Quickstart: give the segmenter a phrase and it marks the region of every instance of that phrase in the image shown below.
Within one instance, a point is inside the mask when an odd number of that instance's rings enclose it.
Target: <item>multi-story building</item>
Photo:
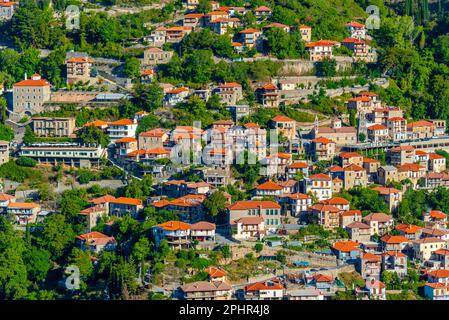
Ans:
[[[173,55],[173,52],[169,51],[165,51],[159,48],[157,48],[151,47],[153,48],[149,48],[144,51],[144,57],[143,64],[150,65],[162,64],[167,63],[170,61]]]
[[[257,19],[259,20],[263,20],[268,18],[272,16],[272,9],[268,7],[264,6],[261,6],[254,9],[254,13]]]
[[[357,265],[357,270],[361,275],[365,279],[369,279],[373,278],[379,281],[381,273],[381,261],[382,259],[380,255],[376,255],[370,252],[366,252],[358,258]]]
[[[78,244],[83,251],[88,250],[93,253],[99,253],[104,250],[107,251],[112,251],[116,249],[117,243],[114,237],[111,237],[97,231],[93,231],[85,234],[82,234],[76,237]]]
[[[352,241],[359,242],[361,243],[370,241],[371,236],[370,231],[370,226],[364,223],[357,221],[355,221],[345,226],[345,228],[347,231],[349,235],[350,240]],[[340,215],[341,217],[347,213],[345,212]]]
[[[301,221],[306,221],[306,216],[308,209],[312,204],[312,198],[308,195],[300,193],[294,193],[281,198],[280,199],[283,207],[283,211],[285,215],[289,214],[294,217],[298,217]]]
[[[318,161],[327,160],[331,160],[333,159],[335,155],[336,143],[333,141],[327,138],[323,137],[318,137],[312,140],[312,147],[314,158]]]
[[[168,221],[152,228],[152,234],[154,238],[156,246],[159,246],[162,240],[166,240],[171,248],[188,248],[191,246],[190,231],[190,225],[186,223],[179,221]]]
[[[418,120],[418,121],[411,123],[407,124],[407,138],[415,140],[420,139],[428,139],[433,137],[434,136],[435,126],[432,122],[424,120]]]
[[[48,117],[32,117],[32,129],[36,136],[45,137],[67,137],[73,134],[75,127],[75,118],[70,118]]]
[[[343,168],[344,174],[343,182],[344,184],[344,189],[348,190],[353,188],[356,187],[366,187],[368,182],[367,175],[365,169],[355,164],[351,164]]]
[[[366,38],[366,30],[365,25],[357,22],[351,22],[346,24],[346,28],[351,38],[364,39]]]
[[[9,142],[7,141],[0,140],[0,165],[1,165],[9,161]]]
[[[272,126],[275,130],[276,128],[277,133],[288,139],[295,139],[296,135],[296,121],[292,119],[285,116],[279,115],[271,119]]]
[[[112,122],[110,122],[107,130],[110,137],[111,142],[114,142],[122,138],[129,137],[135,137],[138,124],[134,121],[129,119],[123,119]]]
[[[304,25],[300,25],[298,28],[300,32],[302,40],[307,43],[311,41],[312,33],[312,28],[308,26]]]
[[[444,212],[437,210],[428,210],[430,211],[423,212],[423,220],[427,228],[438,228],[445,229],[447,224],[447,216]]]
[[[379,184],[384,185],[394,182],[400,181],[399,176],[399,174],[397,168],[391,165],[386,165],[384,166],[380,166],[378,169],[377,175],[377,179]]]
[[[261,282],[248,285],[244,287],[245,300],[282,300],[284,293],[284,287],[281,283],[273,281],[264,281],[266,282]]]
[[[242,87],[240,84],[233,82],[229,82],[231,83],[226,83],[219,85],[215,91],[216,91],[220,98],[222,102],[226,104],[227,105],[234,105],[239,101],[243,99],[243,94]]]
[[[249,216],[245,217],[241,217],[231,222],[231,226],[234,231],[232,236],[236,239],[262,239],[265,235],[265,228],[264,221],[263,217],[259,216]]]
[[[316,42],[307,43],[305,46],[307,51],[308,51],[310,58],[311,61],[321,61],[325,59],[332,59],[333,57],[333,47],[337,45],[340,45],[340,43],[335,41],[329,40],[320,40]]]
[[[383,197],[388,207],[390,212],[396,212],[399,205],[402,200],[402,191],[398,190],[394,188],[387,187],[382,187],[380,186],[373,189],[378,192],[379,196]]]
[[[353,53],[353,57],[358,58],[365,58],[367,57],[369,52],[369,48],[365,41],[355,38],[348,38],[342,41],[342,45],[349,49]]]
[[[318,121],[316,118],[314,128],[312,132],[313,138],[319,137],[323,137],[331,140],[335,142],[336,147],[339,147],[349,145],[355,145],[357,142],[357,129],[354,127],[343,127],[340,119],[333,119],[330,127],[318,127]]]
[[[183,22],[183,26],[186,26],[194,28],[202,25],[203,17],[204,19],[204,14],[200,13],[190,13],[185,15],[184,14]]]
[[[381,236],[385,234],[393,228],[394,220],[392,216],[382,213],[371,213],[363,218],[362,221],[370,226],[371,230],[371,235],[377,235]]]
[[[18,6],[18,2],[11,2],[8,0],[4,0],[0,1],[0,21],[4,20],[8,20],[12,18],[13,15],[15,10]]]
[[[68,84],[74,84],[80,82],[86,82],[90,80],[91,76],[91,68],[94,61],[85,54],[68,57],[66,61],[67,81]]]
[[[232,295],[232,286],[225,282],[215,281],[199,281],[197,282],[188,283],[180,287],[182,294],[183,299],[188,300],[230,300]]]
[[[269,230],[275,230],[281,223],[281,206],[277,203],[272,201],[260,200],[249,200],[247,201],[238,201],[232,204],[227,207],[228,217],[229,224],[233,221],[237,220],[242,217],[251,216],[256,216],[263,217],[264,221],[265,228]]]
[[[76,167],[87,168],[93,166],[99,166],[101,158],[105,157],[105,149],[100,146],[92,146],[80,145],[76,143],[35,143],[27,146],[22,146],[19,152],[19,156],[24,156],[32,158],[36,160],[40,163],[46,163],[53,164],[62,163],[69,166]]]
[[[380,142],[384,142],[390,140],[389,131],[387,127],[383,125],[379,124],[374,124],[376,125],[369,126],[367,129],[367,133],[368,133],[367,137],[369,141],[376,143]]]
[[[429,153],[428,156],[429,157],[428,164],[428,170],[430,171],[439,173],[440,172],[446,171],[446,159],[445,157],[435,153]]]
[[[390,138],[394,141],[406,140],[407,136],[407,120],[401,117],[393,117],[388,119],[387,120],[387,127],[389,131]]]
[[[239,32],[239,37],[240,41],[245,47],[250,48],[260,48],[262,44],[262,31],[259,30],[254,28],[248,28],[250,29],[245,29]]]
[[[0,193],[0,213],[5,213],[6,211],[6,209],[11,202],[15,202],[15,196],[4,193]]]
[[[446,241],[438,238],[432,237],[425,237],[425,238],[414,240],[412,244],[413,255],[414,259],[420,260],[422,261],[429,260],[434,252],[440,249],[446,249],[447,245]]]
[[[50,100],[51,93],[50,88],[50,83],[46,80],[41,78],[40,74],[33,74],[31,79],[26,79],[21,81],[13,85],[13,112],[21,116],[26,115],[30,116],[37,113],[44,111],[44,104]]]
[[[307,178],[303,180],[303,189],[306,194],[310,192],[316,197],[319,201],[328,199],[332,197],[332,180],[330,176],[322,173],[318,174],[312,175]]]
[[[198,222],[190,225],[190,236],[192,240],[201,242],[204,241],[215,241],[215,234],[216,226],[215,224],[204,221],[200,221]]]
[[[268,108],[279,108],[280,102],[280,94],[277,87],[271,83],[267,83],[258,88],[256,92],[259,103],[261,103],[263,107]]]
[[[407,255],[401,252],[397,251],[386,251],[388,252],[382,254],[382,272],[386,271],[389,272],[393,272],[397,273],[400,278],[401,278],[407,275]]]
[[[6,212],[9,216],[13,218],[14,222],[19,225],[25,225],[29,223],[35,223],[37,219],[38,215],[41,210],[40,204],[32,203],[14,202],[10,202],[6,208]]]
[[[135,218],[143,208],[143,202],[139,199],[123,197],[119,197],[109,202],[109,214],[118,217],[122,217],[126,215],[130,215]]]
[[[278,196],[282,194],[283,194],[283,187],[277,183],[276,183],[272,181],[267,181],[257,186],[255,190],[255,195],[258,196],[262,197],[267,196],[267,197],[272,196]]]
[[[310,222],[315,222],[320,225],[324,228],[328,230],[334,230],[338,228],[340,224],[340,214],[342,210],[332,205],[328,205],[323,203],[319,203],[314,205],[309,208],[311,220]]]
[[[139,149],[146,150],[154,148],[161,148],[163,147],[165,142],[168,141],[168,135],[165,129],[160,128],[156,128],[149,131],[140,133],[138,139],[138,143]]]
[[[400,166],[404,164],[413,164],[415,161],[415,148],[412,146],[405,145],[403,146],[395,147],[388,150],[387,153],[387,159],[391,165],[396,166]]]

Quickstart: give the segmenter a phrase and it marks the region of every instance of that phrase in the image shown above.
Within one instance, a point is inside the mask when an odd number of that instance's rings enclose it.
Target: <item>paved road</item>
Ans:
[[[128,7],[130,8],[122,7],[117,5],[110,7],[109,6],[107,11],[106,7],[96,8],[84,8],[85,13],[86,12],[105,12],[110,16],[114,16],[126,14],[138,13],[146,10],[157,9],[162,9],[168,1],[166,0],[161,0],[156,3],[140,7]]]
[[[120,180],[116,179],[118,180],[106,180],[92,181],[87,184],[79,184],[79,183],[75,181],[76,182],[72,185],[64,185],[63,183],[59,183],[57,187],[54,190],[55,192],[60,193],[75,188],[89,188],[93,186],[94,185],[98,185],[103,188],[107,188],[116,189],[123,187],[127,185],[127,181]]]

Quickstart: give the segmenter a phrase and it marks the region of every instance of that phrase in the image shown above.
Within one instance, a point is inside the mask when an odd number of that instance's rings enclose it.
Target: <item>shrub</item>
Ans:
[[[27,167],[36,167],[37,163],[37,161],[31,158],[23,156],[21,156],[16,160],[16,164],[20,166]]]

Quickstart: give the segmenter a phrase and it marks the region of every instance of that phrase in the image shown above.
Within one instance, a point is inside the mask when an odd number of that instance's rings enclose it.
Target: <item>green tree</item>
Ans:
[[[105,134],[101,129],[93,125],[85,127],[81,130],[77,131],[77,138],[84,144],[99,144],[103,147],[107,147],[110,141],[109,135]]]
[[[209,0],[199,0],[196,10],[196,11],[200,13],[204,13],[204,14],[209,12],[212,11],[212,6]]]
[[[26,251],[24,255],[24,262],[25,262],[29,280],[34,282],[39,283],[43,282],[46,278],[47,274],[51,267],[51,259],[50,261],[51,256],[48,251],[43,249],[39,249],[31,245]]]
[[[13,140],[14,136],[14,132],[11,128],[4,124],[0,123],[0,140],[11,141]]]
[[[330,59],[326,58],[321,61],[321,62],[317,64],[317,74],[318,76],[329,77],[334,77],[336,74],[336,68],[337,64],[335,59]]]
[[[164,93],[162,89],[156,81],[152,83],[147,85],[142,84],[138,84],[134,87],[135,95],[134,101],[136,105],[146,111],[152,111],[157,108],[161,107],[163,104]]]
[[[24,299],[28,292],[29,282],[27,278],[27,269],[22,257],[26,249],[24,241],[14,229],[9,221],[4,217],[0,217],[0,299]]]
[[[79,268],[81,280],[85,282],[87,282],[92,275],[94,270],[91,259],[90,252],[89,250],[84,251],[78,248],[73,248],[71,252],[69,257],[68,262],[71,265],[75,265]]]
[[[30,126],[26,126],[23,138],[23,143],[27,144],[31,144],[31,143],[35,142],[36,138],[36,137],[33,131]]]
[[[128,76],[130,78],[138,78],[140,75],[140,60],[135,57],[127,57],[125,60],[123,70],[126,76]]]
[[[58,214],[50,216],[44,220],[41,231],[39,229],[39,235],[37,239],[38,243],[42,248],[47,250],[51,253],[53,258],[56,259],[60,258],[74,241],[75,239],[75,234],[70,224],[67,223],[65,217],[61,214]]]
[[[222,191],[217,191],[213,193],[202,203],[207,210],[210,215],[214,217],[218,215],[225,207],[227,203],[227,199]]]

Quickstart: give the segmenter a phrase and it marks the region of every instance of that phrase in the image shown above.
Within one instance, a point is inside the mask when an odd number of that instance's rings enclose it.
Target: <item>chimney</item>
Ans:
[[[24,75],[24,79],[27,80],[27,73],[25,71]]]

